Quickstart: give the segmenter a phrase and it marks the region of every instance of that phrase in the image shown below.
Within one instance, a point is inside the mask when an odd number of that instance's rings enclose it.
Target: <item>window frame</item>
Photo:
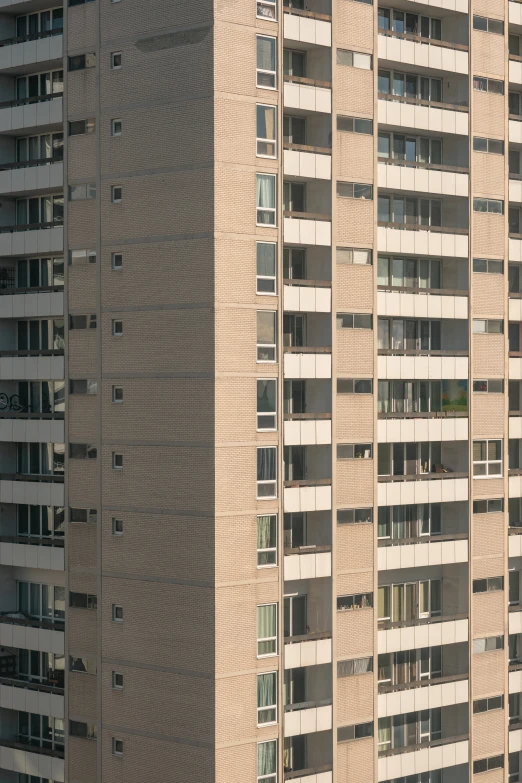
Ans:
[[[270,513],[266,514],[256,514],[256,561],[258,569],[267,568],[272,568],[277,567],[278,563],[278,517],[277,513]],[[275,545],[273,546],[263,548],[259,547],[259,520],[264,518],[269,518],[271,527],[273,522],[275,527]],[[266,555],[267,561],[273,554],[273,562],[260,562]]]
[[[277,296],[277,278],[278,256],[278,247],[277,242],[274,242],[262,240],[256,240],[256,294],[263,296]],[[259,253],[259,245],[268,245],[273,247],[274,273],[273,275],[263,275],[259,273],[259,267],[258,265],[260,260]],[[273,281],[273,290],[260,290],[260,281]]]
[[[504,453],[503,455],[504,444],[503,439],[494,438],[492,439],[474,439],[472,445],[472,458],[475,444],[485,444],[486,456],[486,460],[472,460],[473,474],[473,479],[502,478],[504,470]],[[490,459],[488,455],[490,443],[496,443],[500,444],[500,459]],[[475,473],[475,465],[485,465],[485,473]],[[499,472],[489,472],[489,465],[499,465]]]
[[[277,393],[277,378],[256,378],[256,432],[274,431],[277,431],[278,426]],[[274,411],[259,411],[259,382],[269,384],[274,387],[274,392],[273,396],[274,400]],[[260,420],[264,417],[273,417],[273,422],[272,426],[260,426]]]
[[[256,687],[257,697],[256,701],[257,713],[257,727],[275,725],[278,721],[278,670],[275,671],[270,671],[257,673],[256,680]],[[275,697],[275,704],[259,706],[259,691],[257,686],[260,677],[270,676],[274,677],[275,683],[274,691]],[[260,713],[267,710],[274,711],[274,719],[260,723]]]
[[[124,619],[124,610],[122,605],[116,604],[112,604],[111,617],[112,615],[112,622],[123,623]]]
[[[256,88],[263,89],[268,89],[274,91],[278,89],[278,62],[277,37],[264,34],[256,34]],[[270,40],[273,48],[274,70],[265,69],[258,66],[258,59],[259,55],[258,46],[260,39]],[[259,74],[267,76],[274,84],[260,84]]]
[[[113,137],[117,137],[121,136],[123,132],[123,128],[122,119],[120,118],[115,118],[111,119],[111,136]],[[118,131],[116,130],[117,124],[118,123],[120,123],[120,130]],[[116,0],[111,0],[114,2]]]
[[[258,103],[256,106],[256,157],[268,159],[277,159],[278,151],[277,137],[278,127],[277,105],[275,104]],[[274,138],[271,139],[263,137],[258,134],[258,108],[266,109],[270,109],[273,113]],[[260,147],[260,143],[268,146],[273,145],[273,154],[263,153],[259,151]]]
[[[256,606],[256,617],[257,629],[256,633],[257,645],[257,651],[256,655],[257,659],[260,659],[278,656],[278,602],[271,602],[262,604]],[[264,607],[275,607],[275,634],[265,637],[259,637],[259,609]],[[268,643],[273,643],[273,650],[269,652],[260,652],[260,645]]]
[[[115,470],[123,470],[123,454],[120,452],[112,452],[112,469]]]
[[[265,364],[273,364],[277,363],[277,340],[278,336],[277,331],[278,323],[277,318],[278,314],[278,310],[256,310],[256,363]],[[273,328],[275,343],[269,343],[259,342],[259,333],[258,314],[261,313],[271,313],[273,317]],[[263,350],[267,357],[271,356],[273,350],[273,358],[259,358],[263,356]]]
[[[123,253],[119,253],[113,252],[111,255],[111,266],[112,270],[119,271],[123,269]],[[119,258],[119,262],[117,261]]]
[[[278,498],[278,466],[277,462],[278,458],[278,446],[256,446],[256,500],[272,500]],[[264,450],[266,451],[270,450],[274,452],[274,459],[275,475],[273,479],[258,479],[259,467],[259,452]],[[274,486],[274,493],[266,495],[260,494],[260,489],[264,487],[269,488],[270,486]]]
[[[110,52],[110,70],[118,70],[122,68],[122,50]],[[117,61],[119,57],[119,63]]]
[[[123,336],[123,319],[112,319],[112,336],[118,338]]]
[[[256,172],[256,226],[267,228],[277,228],[277,223],[278,194],[277,191],[277,174],[269,172]],[[262,177],[266,181],[270,180],[273,184],[271,189],[273,197],[273,207],[260,204],[259,202],[261,193],[259,187],[259,183]],[[264,213],[273,222],[263,222],[260,218]]]
[[[256,776],[257,783],[277,783],[277,779],[278,775],[277,770],[278,760],[277,743],[278,743],[277,739],[273,739],[269,740],[263,741],[257,743],[256,752],[256,766],[257,778]],[[275,765],[275,770],[272,772],[264,773],[260,774],[259,763],[260,759],[259,754],[259,749],[261,745],[269,745],[267,744],[274,745],[275,749],[273,754]]]

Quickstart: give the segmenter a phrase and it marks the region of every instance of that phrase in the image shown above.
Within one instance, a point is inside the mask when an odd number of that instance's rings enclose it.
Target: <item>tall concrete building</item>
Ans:
[[[509,0],[287,0],[72,0],[67,7],[51,7],[43,0],[0,0],[0,783],[516,783],[522,780],[522,3]]]

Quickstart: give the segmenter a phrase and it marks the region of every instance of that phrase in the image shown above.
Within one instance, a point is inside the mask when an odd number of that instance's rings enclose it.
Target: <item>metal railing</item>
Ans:
[[[18,106],[28,105],[36,103],[47,102],[56,98],[63,98],[63,91],[46,95],[36,96],[20,99],[13,99],[8,101],[0,102],[0,108],[10,108]]]
[[[388,37],[398,38],[418,43],[421,43],[442,48],[447,48],[459,51],[468,52],[469,48],[468,45],[454,43],[447,41],[443,41],[432,38],[425,37],[415,34],[403,32],[399,32],[378,28],[378,34]]]
[[[425,625],[436,624],[446,622],[462,620],[468,620],[468,613],[460,613],[462,614],[434,616],[425,618],[414,618],[409,620],[399,621],[379,621],[378,626],[378,630],[387,630]]]
[[[35,33],[31,33],[24,36],[20,36],[7,39],[0,40],[0,47],[32,41],[46,38],[58,35],[63,35],[63,28],[58,28],[52,30]]]

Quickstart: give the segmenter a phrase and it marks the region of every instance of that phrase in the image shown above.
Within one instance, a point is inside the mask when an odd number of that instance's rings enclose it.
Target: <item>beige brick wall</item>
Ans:
[[[97,610],[68,607],[66,618],[69,637],[69,649],[73,651],[80,651],[83,655],[87,655],[92,658],[96,658],[97,633],[96,624],[97,618],[97,614],[100,610],[99,604]]]
[[[68,284],[69,306],[70,311],[81,312],[82,309],[89,312],[95,312],[96,306],[96,265],[92,263],[84,263],[68,266]],[[84,249],[94,249],[89,246]]]
[[[483,378],[503,376],[504,372],[504,335],[500,334],[472,334],[473,346],[473,378]]]
[[[475,699],[504,692],[505,665],[506,653],[502,650],[477,654],[473,655],[472,697]]]
[[[345,783],[371,783],[375,780],[374,775],[374,740],[370,739],[362,739],[364,740],[350,741],[338,744],[337,749],[337,758],[338,778]]]
[[[336,372],[339,377],[371,377],[373,374],[373,343],[374,337],[373,330],[357,329],[337,329],[336,335],[337,345],[337,365]]]
[[[96,334],[97,330],[92,329],[86,330],[73,330],[69,332],[69,375],[73,378],[95,378],[97,373],[96,354]]]
[[[373,72],[345,66],[338,66],[336,70],[336,96],[338,113],[351,116],[372,117],[374,108],[373,89]]]
[[[476,438],[502,438],[504,430],[504,396],[500,394],[480,393],[475,393],[473,396],[473,415],[472,419],[473,427],[473,436]]]
[[[254,741],[238,745],[233,745],[226,747],[218,748],[215,753],[215,779],[216,783],[230,783],[230,781],[255,780],[257,775],[257,745]]]
[[[504,276],[499,274],[479,273],[474,273],[472,283],[472,294],[471,301],[472,313],[475,318],[485,317],[496,318],[503,318],[504,314]]]
[[[479,15],[500,19],[504,19],[505,13],[505,5],[503,0],[480,0],[475,0],[473,8],[473,13]]]
[[[336,437],[339,442],[354,442],[354,439],[364,442],[373,440],[374,432],[374,421],[373,417],[374,401],[373,395],[337,394]]]
[[[505,518],[503,513],[480,514],[472,515],[473,534],[472,539],[472,557],[482,557],[495,554],[502,555],[504,550],[504,538]]]
[[[75,71],[68,73],[67,85],[68,107],[68,116],[73,117],[93,117],[95,113],[96,79],[99,66]]]
[[[504,134],[504,96],[491,93],[486,93],[477,91],[473,91],[472,102],[473,100],[473,129],[474,135],[497,138],[503,138]],[[484,14],[491,17],[491,10]],[[474,13],[479,14],[478,10],[474,9]],[[482,75],[478,70],[475,75]],[[487,71],[484,75],[488,76]]]
[[[337,223],[336,228],[337,244],[341,246],[350,246],[354,243],[368,247],[373,247],[373,230],[374,204],[373,200],[369,200],[342,198],[336,198]]]
[[[472,741],[473,751],[472,755],[474,759],[483,758],[492,755],[502,754],[504,751],[504,745],[505,723],[506,718],[504,710],[496,710],[482,714],[474,715],[472,723]],[[491,695],[499,695],[499,692]]]
[[[505,156],[496,154],[477,152],[471,152],[472,165],[473,187],[474,193],[481,195],[488,195],[491,197],[503,199],[505,186],[504,180],[505,172]],[[504,138],[502,133],[499,138]],[[491,34],[490,37],[496,37]]]
[[[97,748],[97,741],[74,737],[68,738],[68,778],[71,782],[78,783],[91,783],[96,780],[97,770],[96,760]],[[98,734],[100,733],[98,728]]]
[[[68,541],[68,566],[71,571],[78,570],[90,570],[96,568],[97,560],[96,539],[97,541],[97,526],[93,524],[74,523],[68,525],[67,531]]]
[[[337,310],[340,312],[347,310],[349,312],[372,312],[373,308],[373,266],[350,264],[337,264],[336,269],[336,290]]]
[[[68,177],[71,182],[84,180],[95,181],[96,167],[96,133],[91,133],[87,134],[81,134],[68,137],[68,153],[70,162],[68,166]],[[88,116],[84,115],[80,119],[94,119],[94,115]],[[88,8],[87,2],[83,7]]]
[[[70,246],[76,248],[93,248],[96,236],[95,232],[96,218],[96,199],[91,199],[87,200],[68,202],[68,237]]]
[[[337,525],[336,532],[336,570],[343,570],[349,564],[356,565],[358,568],[370,570],[373,566],[374,554],[374,547],[373,538],[374,532],[372,524],[343,524]]]
[[[504,484],[503,479],[491,479],[483,480],[479,479],[472,482],[472,486],[473,498],[497,498],[503,496],[504,492]]]
[[[336,504],[340,507],[365,507],[373,504],[374,481],[373,480],[373,460],[359,459],[351,460],[337,460],[336,477],[337,475],[336,494]]]
[[[370,135],[358,134],[347,132],[337,132],[338,145],[337,154],[337,175],[339,179],[355,180],[358,176],[364,182],[373,182],[374,173],[373,164],[373,153],[374,137]],[[354,0],[347,0],[346,6],[355,6]],[[362,9],[365,4],[360,4]]]
[[[135,34],[136,30],[151,31],[155,29],[197,24],[208,21],[212,18],[213,3],[208,0],[196,3],[186,0],[181,0],[174,5],[168,0],[159,0],[149,7],[144,5],[138,0],[129,0],[124,10],[116,4],[100,6],[101,30],[102,40],[110,40],[116,37],[123,37]]]
[[[504,561],[501,549],[499,556],[497,557],[488,556],[480,558],[474,560],[473,565],[473,578],[478,579],[503,575],[504,571]],[[490,554],[493,554],[493,549]]]
[[[504,629],[504,604],[506,597],[505,591],[499,591],[483,594],[473,594],[472,599],[473,620],[472,621],[472,633],[473,637],[484,637],[502,634]],[[497,572],[496,576],[503,575]]]
[[[69,491],[69,504],[73,507],[78,507],[82,508],[91,507],[96,507],[97,495],[97,460],[77,459],[70,459],[68,463]],[[100,458],[99,452],[97,457]]]
[[[97,675],[75,672],[70,672],[68,679],[68,687],[69,713],[72,718],[87,722],[97,723]]]
[[[373,649],[373,636],[374,610],[370,609],[361,609],[357,610],[337,612],[333,618],[336,624],[337,634],[336,648],[334,654],[337,659],[356,657],[369,654],[367,653]]]
[[[67,33],[68,47],[70,51],[94,51],[95,41],[95,32],[96,6],[91,6],[87,3],[77,6],[73,6],[68,13],[67,18],[68,29]]]
[[[472,30],[471,41],[471,47],[473,54],[474,73],[503,79],[505,70],[504,59],[505,55],[504,50],[505,41],[503,36],[486,32],[476,30]],[[491,10],[488,10],[488,16],[491,16]]]
[[[77,395],[73,394],[68,397],[69,431],[69,437],[71,441],[82,442],[92,442],[96,439],[97,427],[96,416],[97,418],[97,395]]]
[[[335,21],[337,45],[344,48],[351,48],[356,51],[365,51],[372,52],[374,43],[373,38],[373,9],[369,6],[348,0],[346,2],[338,3],[336,7],[337,11]]]
[[[343,677],[337,678],[337,714],[336,721],[339,726],[344,726],[373,720],[373,706],[374,686],[372,673],[354,676]]]

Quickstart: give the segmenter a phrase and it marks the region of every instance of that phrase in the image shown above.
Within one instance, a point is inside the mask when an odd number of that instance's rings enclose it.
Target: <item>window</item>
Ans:
[[[483,579],[473,579],[473,593],[481,593],[488,592],[499,591],[504,590],[503,577],[491,577]]]
[[[337,196],[344,198],[351,198],[367,200],[373,200],[373,190],[372,185],[343,182],[337,181]]]
[[[111,255],[112,267],[113,270],[121,270],[123,267],[123,254],[121,253],[112,253]]]
[[[95,595],[75,592],[69,592],[69,606],[75,608],[93,609],[97,609],[97,596]]]
[[[477,774],[504,767],[504,755],[499,755],[473,761],[473,774]]]
[[[113,604],[112,607],[112,620],[115,622],[123,622],[123,617],[124,615],[123,611],[123,607],[120,605]]]
[[[370,70],[372,69],[372,55],[343,49],[337,49],[337,64],[363,69]]]
[[[122,336],[123,332],[123,321],[118,319],[113,319],[112,322],[112,332],[113,336]]]
[[[70,394],[82,394],[97,395],[97,381],[93,379],[79,380],[71,379],[69,383],[69,390]]]
[[[337,313],[336,321],[337,329],[372,329],[373,327],[371,314],[365,314]]]
[[[503,272],[503,261],[494,259],[485,259],[473,258],[473,272],[479,273],[502,274]]]
[[[276,89],[276,38],[272,37],[258,35],[256,38],[257,54],[256,79],[256,85],[261,88]]]
[[[372,394],[373,388],[373,383],[372,379],[337,379],[337,394]]]
[[[272,295],[276,293],[277,243],[265,242],[256,242],[256,292],[259,294],[268,294]]]
[[[69,720],[69,734],[72,736],[89,739],[97,739],[97,728],[96,724],[92,723],[86,723],[77,721]]]
[[[395,95],[411,101],[424,100],[422,101],[442,102],[442,79],[395,71],[379,69],[378,76],[378,92],[383,95]]]
[[[18,611],[19,611],[31,617],[39,619],[56,620],[63,621],[65,617],[65,588],[63,587],[29,582],[18,581]]]
[[[474,15],[473,18],[473,29],[503,35],[504,33],[504,25],[503,21],[485,17]]]
[[[76,135],[89,134],[94,132],[95,128],[95,119],[84,119],[86,120],[81,120],[69,122],[69,135],[72,136]]]
[[[502,476],[502,440],[480,440],[478,441],[473,441],[473,476],[476,478],[491,476]]]
[[[342,677],[351,676],[373,672],[373,657],[365,657],[361,658],[342,661],[337,661],[337,677],[341,678]]]
[[[405,13],[396,9],[392,11],[387,8],[378,8],[378,28],[381,30],[391,30],[395,33],[413,35],[424,38],[430,38],[441,41],[441,20],[418,14],[409,12]]]
[[[514,55],[516,57],[520,56],[521,52],[520,40],[520,36],[515,34],[508,34],[508,50],[510,55]]]
[[[270,672],[257,675],[257,725],[260,726],[275,723],[277,722],[277,672]]]
[[[479,380],[473,380],[473,392],[484,393],[503,393],[504,389],[504,384],[503,379],[483,379]]]
[[[276,323],[277,313],[274,311],[266,311],[262,310],[257,312],[257,363],[263,363],[268,362],[272,363],[276,361]]]
[[[123,454],[113,452],[112,455],[112,465],[113,469],[118,470],[122,470],[123,468]]]
[[[276,460],[277,456],[277,451],[276,447],[261,447],[257,449],[257,499],[267,499],[277,497],[277,484],[276,480],[277,470]]]
[[[504,213],[504,203],[502,200],[498,200],[479,198],[473,198],[473,210],[476,212],[489,213],[503,215]]]
[[[299,51],[285,48],[283,51],[283,73],[286,76],[301,77],[306,77],[306,53],[303,51]]]
[[[257,205],[256,218],[257,225],[262,225],[276,226],[276,175],[270,174],[260,174],[259,172],[256,176],[256,203]]]
[[[504,699],[503,695],[481,699],[473,701],[473,713],[481,713],[495,710],[499,709],[503,709],[504,705]]]
[[[257,0],[256,5],[256,13],[257,17],[269,20],[277,20],[277,7],[276,0]]]
[[[283,117],[283,132],[284,142],[289,144],[302,145],[306,144],[306,118],[302,117],[290,116],[285,114]]]
[[[336,264],[353,264],[372,265],[372,251],[370,250],[355,248],[346,248],[338,247],[336,250]]]
[[[73,265],[85,263],[96,263],[96,251],[87,249],[81,249],[79,250],[71,250],[69,253],[69,264]]]
[[[520,116],[521,112],[521,93],[509,92],[508,97],[509,106],[508,110],[510,115],[516,116]]]
[[[373,509],[370,507],[367,508],[338,509],[337,514],[337,524],[364,524],[373,522]]]
[[[256,152],[257,156],[264,157],[275,158],[277,154],[276,142],[277,124],[277,111],[275,106],[258,104],[256,107]]]
[[[504,636],[493,636],[491,637],[473,639],[473,653],[475,654],[497,650],[504,649]]]
[[[277,783],[277,740],[264,741],[257,744],[257,783]]]
[[[44,258],[22,259],[16,263],[16,270],[12,267],[3,267],[2,274],[4,278],[1,284],[3,289],[12,287],[37,289],[52,286],[63,288],[64,282],[64,264],[63,257],[56,257],[54,258]]]
[[[69,329],[91,329],[96,328],[96,315],[95,314],[91,315],[70,315],[69,320]]]
[[[112,741],[112,751],[113,755],[118,756],[123,756],[124,750],[124,744],[122,739],[114,738],[113,736]]]
[[[481,500],[473,501],[473,514],[489,513],[502,512],[504,509],[504,502],[502,498],[497,499],[493,499]]]
[[[383,223],[392,222],[402,224],[442,227],[442,202],[436,199],[432,199],[395,196],[378,196],[378,222]]]
[[[61,34],[63,30],[63,8],[53,8],[52,11],[46,10],[39,12],[32,12],[30,15],[26,14],[16,17],[16,37],[31,37],[38,33]]]
[[[277,379],[257,379],[257,430],[275,430],[277,426],[276,406],[277,396]]]
[[[123,520],[115,518],[113,518],[112,521],[112,534],[115,536],[122,536],[123,534],[123,530],[124,526],[123,524]]]
[[[112,389],[112,402],[115,403],[123,403],[123,388],[120,386],[113,386]]]
[[[373,722],[367,722],[369,723],[357,724],[349,726],[339,727],[337,730],[337,741],[340,742],[365,738],[373,736]]]
[[[112,52],[110,55],[110,65],[111,69],[120,69],[122,66],[122,52]]]
[[[111,120],[111,135],[114,136],[121,136],[122,134],[122,121],[120,118],[116,118]]]
[[[94,675],[97,673],[97,667],[95,659],[90,659],[82,657],[69,656],[69,670],[72,672],[77,672]]]
[[[373,134],[373,121],[370,119],[359,118],[337,115],[337,131],[350,132],[371,135]],[[366,0],[360,0],[364,2]]]
[[[112,203],[121,203],[122,201],[122,187],[120,186],[112,186],[111,189],[111,199]]]
[[[64,524],[65,518],[64,507],[60,506],[56,506],[17,504],[16,511],[17,535],[22,536],[27,536],[33,538],[39,538],[43,537],[48,538],[55,537],[62,538],[64,534]]]
[[[499,80],[490,79],[482,77],[474,76],[473,79],[473,89],[477,91],[486,92],[503,95],[504,93],[504,82]]]
[[[367,608],[373,608],[373,593],[366,593],[364,594],[359,594],[339,596],[337,598],[337,611],[343,611]]]
[[[277,563],[277,517],[274,513],[270,515],[263,515],[257,516],[257,567],[275,566]]]
[[[64,470],[64,444],[50,443],[31,443],[19,442],[17,445],[17,472],[27,475],[56,475],[63,474]]]
[[[16,100],[24,101],[38,96],[53,95],[59,95],[63,94],[63,70],[55,70],[57,71],[38,73],[17,77],[16,82]]]
[[[68,70],[71,71],[80,70],[96,66],[96,53],[89,53],[73,56],[68,57]]]
[[[442,164],[442,139],[436,138],[417,137],[396,132],[392,133],[386,132],[379,132],[378,137],[378,156],[380,160],[385,160],[390,159],[402,161],[417,162],[424,164],[431,164],[438,165]]]
[[[95,445],[86,444],[70,443],[69,446],[69,457],[72,459],[97,459],[97,449]]]
[[[277,655],[277,603],[257,606],[257,657],[263,657]]]
[[[371,459],[373,455],[371,442],[366,444],[337,444],[337,459]]]
[[[473,333],[478,334],[503,334],[503,321],[499,320],[473,319]]]
[[[96,187],[95,183],[90,183],[86,184],[70,185],[69,188],[69,201],[82,200],[87,200],[96,198]]]
[[[97,509],[89,508],[77,508],[69,507],[69,522],[73,524],[79,523],[96,524],[97,522]]]
[[[493,139],[478,137],[473,137],[473,151],[504,155],[504,144],[502,140]]]
[[[116,690],[123,690],[123,685],[124,679],[123,674],[119,672],[113,671],[112,674],[112,688]]]

